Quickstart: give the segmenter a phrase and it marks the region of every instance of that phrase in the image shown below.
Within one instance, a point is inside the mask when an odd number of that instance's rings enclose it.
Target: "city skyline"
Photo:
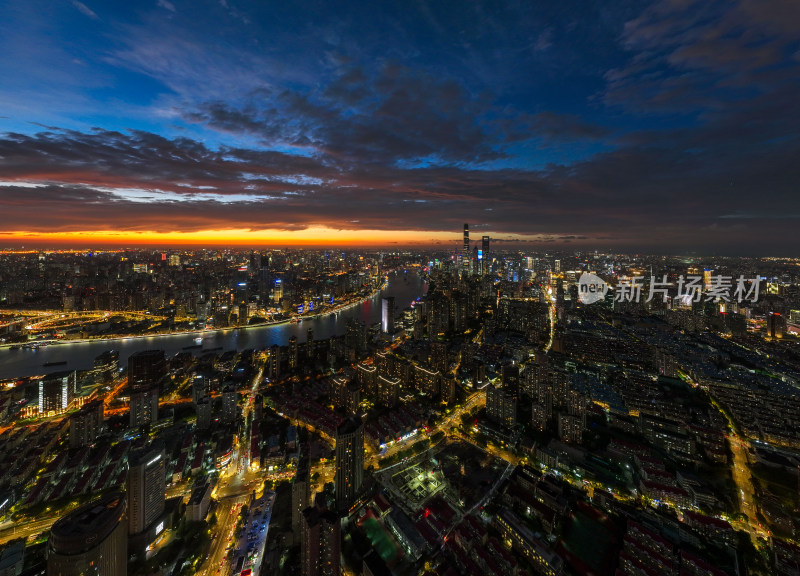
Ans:
[[[795,225],[800,213],[795,187],[800,128],[794,109],[798,94],[798,5],[781,1],[606,3],[599,7],[577,2],[548,6],[472,4],[467,8],[448,4],[274,6],[223,0],[198,5],[164,0],[116,6],[74,0],[57,4],[11,1],[0,7],[0,45],[7,56],[0,64],[0,212],[0,247],[267,246],[446,246],[457,243],[462,223],[501,244],[560,249],[790,256],[798,246]]]
[[[0,464],[0,569],[24,576],[99,572],[126,575],[319,576],[482,576],[486,574],[639,576],[643,574],[796,575],[800,566],[800,493],[796,472],[799,466],[800,286],[798,258],[686,257],[496,249],[489,236],[472,234],[464,223],[457,254],[441,250],[243,250],[48,252],[0,252]]]

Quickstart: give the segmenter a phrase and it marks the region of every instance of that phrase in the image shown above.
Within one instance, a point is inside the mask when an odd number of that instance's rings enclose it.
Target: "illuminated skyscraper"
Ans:
[[[765,327],[768,339],[779,339],[784,337],[786,329],[786,319],[781,313],[772,311],[767,314],[767,320]]]
[[[229,384],[224,387],[222,394],[222,421],[227,424],[232,424],[236,422],[237,412],[237,393],[234,384]]]
[[[470,265],[470,255],[469,227],[467,223],[464,224],[463,239],[463,247],[461,255],[461,266],[464,271],[469,271]]]
[[[76,386],[76,371],[64,371],[50,374],[39,380],[38,411],[40,414],[49,412],[53,412],[57,414],[63,413],[69,409],[74,397]]]
[[[395,300],[391,296],[382,298],[382,320],[381,327],[383,333],[390,334],[394,333]]]
[[[196,404],[203,398],[211,396],[213,389],[215,377],[214,373],[204,370],[194,376],[192,383],[192,401]]]
[[[336,506],[339,511],[347,511],[355,502],[362,485],[363,477],[364,443],[364,426],[359,416],[352,416],[341,423],[336,430],[335,492]]]
[[[268,373],[270,378],[279,378],[281,371],[281,349],[277,344],[273,344],[270,348],[269,363],[269,368]]]
[[[165,505],[165,461],[163,444],[158,443],[134,453],[129,460],[129,468],[127,480],[127,491],[129,502],[128,524],[130,534],[140,533],[149,528],[152,523],[163,513]]]
[[[489,255],[490,251],[490,236],[482,236],[482,248],[481,252],[482,268],[481,273],[486,274],[490,271],[491,263],[491,259]]]
[[[145,425],[154,423],[158,418],[158,388],[151,388],[151,389],[132,392],[130,402],[130,411],[129,415],[131,428],[138,428]]]
[[[237,270],[234,278],[233,295],[233,305],[238,307],[239,304],[246,303],[249,298],[248,286],[249,270],[247,265],[242,265]]]

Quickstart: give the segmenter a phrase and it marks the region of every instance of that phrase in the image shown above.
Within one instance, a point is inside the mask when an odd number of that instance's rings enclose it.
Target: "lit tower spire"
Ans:
[[[462,268],[469,271],[470,263],[470,256],[471,256],[469,248],[470,248],[469,233],[469,226],[466,222],[464,225],[463,239],[462,264]]]

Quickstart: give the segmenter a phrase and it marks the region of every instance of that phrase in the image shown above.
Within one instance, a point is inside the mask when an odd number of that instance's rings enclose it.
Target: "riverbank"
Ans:
[[[0,380],[24,378],[55,371],[91,369],[99,355],[111,349],[120,352],[119,367],[125,366],[130,355],[144,350],[162,349],[168,357],[184,352],[197,356],[209,351],[235,351],[267,349],[274,345],[286,346],[292,336],[299,342],[305,342],[309,329],[313,330],[315,340],[321,341],[347,333],[347,324],[354,320],[371,327],[381,321],[380,297],[393,295],[397,302],[412,302],[427,292],[427,280],[422,274],[409,272],[407,282],[402,275],[388,274],[388,284],[360,295],[350,294],[355,299],[319,314],[311,311],[293,323],[289,317],[270,324],[258,324],[237,329],[233,327],[214,330],[181,330],[160,335],[150,334],[99,339],[68,340],[34,350],[0,350]]]
[[[175,336],[184,336],[191,335],[196,336],[222,334],[238,331],[272,327],[295,323],[301,323],[305,320],[313,320],[340,313],[345,310],[360,305],[373,298],[388,287],[388,277],[384,277],[384,281],[381,286],[375,289],[369,294],[358,300],[339,305],[330,310],[312,315],[300,315],[296,314],[289,318],[283,319],[278,321],[231,327],[207,329],[203,328],[198,329],[151,333],[138,335],[124,335],[102,336],[95,338],[87,338],[56,340],[38,340],[19,343],[8,343],[0,344],[0,350],[7,350],[12,348],[32,345],[38,348],[71,344],[119,341]]]

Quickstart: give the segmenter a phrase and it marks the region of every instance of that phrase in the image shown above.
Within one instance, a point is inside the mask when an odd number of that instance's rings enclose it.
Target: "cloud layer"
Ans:
[[[285,29],[273,29],[273,45],[260,40],[268,19],[259,6],[214,5],[225,25],[213,29],[183,20],[189,5],[167,1],[135,14],[104,13],[100,4],[72,3],[81,26],[111,26],[118,38],[95,30],[98,56],[86,66],[119,88],[79,90],[72,79],[60,118],[35,99],[25,111],[20,98],[38,83],[35,70],[0,93],[14,111],[0,137],[0,232],[74,232],[108,229],[157,232],[232,229],[303,231],[309,227],[455,233],[464,221],[489,234],[546,244],[667,252],[688,250],[729,253],[795,253],[800,246],[795,230],[800,211],[800,116],[795,112],[800,90],[800,45],[792,22],[800,21],[800,8],[781,0],[718,2],[674,0],[651,3],[635,14],[625,3],[579,21],[563,13],[532,13],[529,7],[476,6],[445,18],[437,4],[419,3],[410,14],[377,13],[371,27],[354,12],[317,23],[291,11],[270,16],[286,20]],[[200,41],[204,34],[217,36],[214,49]],[[61,53],[76,49],[62,42],[54,48]]]

